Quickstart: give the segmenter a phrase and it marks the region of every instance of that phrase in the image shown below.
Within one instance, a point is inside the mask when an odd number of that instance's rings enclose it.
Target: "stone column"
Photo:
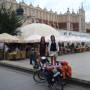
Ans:
[[[49,13],[47,13],[47,18],[48,24],[49,26]]]
[[[68,31],[71,30],[70,27],[70,12],[68,7],[67,14],[67,29]]]
[[[70,29],[71,31],[70,24],[70,17],[68,15],[67,27],[68,32]]]
[[[79,32],[82,32],[82,28],[81,21],[81,16],[79,16]]]
[[[54,28],[55,17],[54,13],[53,16],[53,26]]]

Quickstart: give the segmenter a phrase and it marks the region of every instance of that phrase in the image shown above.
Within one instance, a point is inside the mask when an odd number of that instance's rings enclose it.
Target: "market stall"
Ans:
[[[5,57],[9,60],[15,60],[26,59],[26,51],[25,46],[27,46],[23,43],[11,43],[7,44],[7,45],[9,49],[8,48],[8,53],[7,56],[9,57]]]
[[[24,60],[25,56],[25,52],[26,52],[24,48],[22,49],[21,50],[22,45],[24,45],[22,41],[16,36],[12,36],[12,35],[6,33],[2,33],[1,35],[0,33],[0,43],[3,43],[3,50],[2,54],[3,58],[1,59],[10,59],[8,60],[15,59],[22,59],[23,58]],[[0,55],[1,57],[1,53]],[[1,51],[0,50],[0,52],[1,52]],[[22,54],[22,52],[23,52],[23,53]]]

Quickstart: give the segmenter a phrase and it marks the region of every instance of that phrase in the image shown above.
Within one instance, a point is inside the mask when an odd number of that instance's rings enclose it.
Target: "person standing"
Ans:
[[[35,64],[36,59],[35,52],[34,48],[31,48],[30,53],[30,64],[33,65]]]
[[[5,44],[4,47],[4,59],[8,59],[8,55],[7,57],[9,50],[9,48],[7,44]]]
[[[50,39],[52,40],[49,42],[48,50],[49,54],[51,57],[51,63],[54,64],[56,63],[56,56],[59,50],[59,46],[58,41],[57,43],[54,35],[51,35]]]
[[[41,61],[42,65],[46,65],[47,62],[49,62],[47,58],[47,50],[48,52],[47,47],[47,43],[45,42],[45,38],[46,37],[42,36],[40,42],[40,46],[39,50],[40,56],[40,63]]]
[[[45,41],[45,37],[43,36],[42,35],[40,42],[40,47],[39,51],[40,53],[40,57],[45,56],[47,56],[47,45]]]
[[[57,43],[54,35],[50,35],[52,36],[50,37],[51,41],[50,40],[48,49],[49,53],[49,56],[51,54],[55,54],[56,55],[59,50],[59,46],[58,41]]]

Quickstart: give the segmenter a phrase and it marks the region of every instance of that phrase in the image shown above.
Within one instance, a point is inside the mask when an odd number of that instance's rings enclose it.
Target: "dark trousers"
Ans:
[[[35,64],[36,62],[36,60],[35,55],[30,55],[30,64]]]

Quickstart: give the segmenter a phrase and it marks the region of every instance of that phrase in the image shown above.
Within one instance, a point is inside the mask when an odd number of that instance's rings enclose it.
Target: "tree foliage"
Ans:
[[[0,33],[4,33],[13,34],[11,35],[15,34],[17,28],[21,26],[22,25],[22,21],[20,17],[17,17],[16,12],[15,11],[11,9],[11,7],[8,9],[6,9],[6,8],[2,6],[0,9]]]

